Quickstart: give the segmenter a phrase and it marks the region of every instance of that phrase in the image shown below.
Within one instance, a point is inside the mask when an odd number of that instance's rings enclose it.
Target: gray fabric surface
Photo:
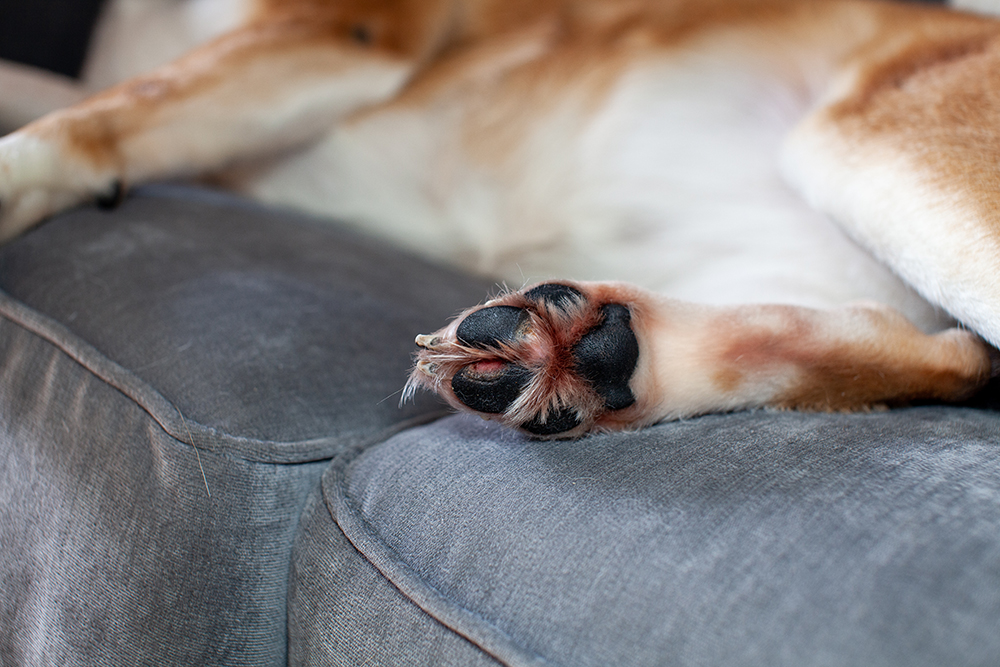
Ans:
[[[286,663],[288,575],[291,549],[299,518],[330,457],[441,413],[441,406],[427,397],[402,411],[396,407],[416,333],[434,328],[457,309],[482,298],[487,287],[427,265],[336,228],[197,190],[160,188],[134,198],[113,214],[86,209],[65,214],[0,251],[0,359],[0,665],[278,665]]]
[[[1,320],[0,345],[5,357],[0,374],[0,637],[0,665],[276,665],[284,663],[287,573],[290,545],[304,501],[326,464],[266,465],[219,452],[196,451],[189,443],[173,438],[131,399],[40,337]]]
[[[397,393],[406,380],[415,335],[438,328],[459,309],[483,299],[491,285],[438,269],[340,228],[292,214],[275,212],[207,191],[160,186],[130,200],[112,214],[87,208],[66,214],[0,250],[0,289],[64,324],[111,359],[146,381],[196,423],[248,438],[299,442],[317,438],[366,438],[372,430],[439,408],[426,393],[400,412]]]
[[[364,626],[354,619],[386,616],[386,600],[347,594],[353,574],[341,567],[317,567],[344,552],[335,522],[358,550],[403,593],[393,623],[407,623],[414,604],[507,665],[884,665],[913,666],[996,665],[1000,650],[1000,422],[994,413],[957,408],[925,407],[869,415],[812,415],[761,412],[709,417],[664,425],[635,434],[606,435],[572,442],[533,442],[470,417],[454,417],[399,434],[383,444],[341,458],[324,476],[325,512],[312,512],[302,526],[312,537],[294,555],[299,576],[290,607],[293,658],[312,654],[331,633],[347,645],[364,642]],[[408,638],[404,634],[381,641],[367,664],[396,664],[391,656],[406,655]]]
[[[332,519],[323,496],[316,494],[305,511],[293,553],[289,595],[289,665],[318,667],[397,667],[486,667],[500,664],[459,633],[437,620],[412,601],[353,547]]]

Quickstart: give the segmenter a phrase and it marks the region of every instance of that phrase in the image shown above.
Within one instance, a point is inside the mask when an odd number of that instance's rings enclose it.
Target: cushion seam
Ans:
[[[268,440],[230,434],[189,419],[169,400],[148,383],[83,340],[64,325],[17,300],[0,289],[0,316],[38,338],[47,342],[103,383],[117,390],[150,416],[165,433],[176,440],[198,450],[258,463],[281,464],[296,464],[331,459],[348,447],[379,442],[402,430],[434,420],[448,413],[443,410],[405,420],[369,435],[355,430],[343,434],[295,441]]]
[[[352,448],[336,458],[324,476],[322,487],[323,498],[331,518],[354,548],[402,595],[434,620],[471,643],[485,653],[508,667],[555,666],[559,664],[522,646],[512,637],[476,612],[456,604],[421,576],[393,549],[387,544],[361,514],[347,494],[345,472],[348,465],[371,446]]]

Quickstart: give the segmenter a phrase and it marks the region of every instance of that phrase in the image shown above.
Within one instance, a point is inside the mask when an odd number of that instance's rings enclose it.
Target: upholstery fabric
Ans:
[[[132,198],[113,214],[85,208],[63,215],[0,251],[0,373],[0,665],[265,665],[286,663],[286,594],[290,553],[299,517],[330,458],[442,413],[443,406],[425,396],[400,411],[397,394],[406,377],[415,333],[436,328],[459,308],[482,299],[488,286],[414,260],[344,230],[300,216],[264,210],[232,198],[189,189],[158,188]]]
[[[400,433],[385,443],[341,457],[323,477],[325,511],[313,509],[304,520],[294,563],[290,608],[291,652],[295,664],[397,664],[391,656],[408,656],[414,637],[435,636],[434,624],[425,619],[422,632],[411,631],[416,607],[507,665],[919,666],[994,665],[1000,652],[1000,421],[994,413],[960,408],[924,407],[877,414],[833,415],[758,412],[708,417],[663,425],[637,433],[596,436],[577,441],[536,442],[464,415]],[[356,595],[357,566],[343,563],[343,535],[366,556],[364,595]],[[367,662],[331,657],[331,644],[368,647]],[[370,619],[407,630],[366,641]],[[374,567],[392,584],[371,583]],[[411,664],[475,664],[430,659]]]

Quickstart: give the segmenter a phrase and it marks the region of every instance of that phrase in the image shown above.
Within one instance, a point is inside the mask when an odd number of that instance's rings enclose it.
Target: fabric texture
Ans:
[[[426,396],[401,410],[397,405],[416,333],[436,328],[459,308],[484,298],[488,286],[414,260],[344,230],[297,215],[269,211],[229,197],[190,189],[158,188],[132,198],[113,214],[86,208],[65,214],[0,251],[0,373],[0,665],[275,665],[286,663],[286,598],[290,553],[299,518],[330,458],[442,413],[444,407]]]
[[[464,415],[407,431],[360,453],[343,456],[324,476],[325,511],[310,512],[302,532],[313,536],[296,550],[290,608],[292,661],[311,656],[332,636],[345,645],[364,644],[364,619],[391,617],[383,623],[406,625],[416,606],[506,665],[920,666],[993,665],[1000,654],[1000,421],[994,413],[961,408],[923,407],[878,414],[830,415],[758,412],[708,417],[663,425],[637,433],[596,436],[577,441],[536,442]],[[395,615],[387,613],[384,584],[377,595],[355,597],[353,569],[337,564],[343,540],[335,526],[399,592]],[[409,635],[383,637],[363,664],[393,664],[392,655],[406,655]],[[333,660],[317,664],[355,664]]]

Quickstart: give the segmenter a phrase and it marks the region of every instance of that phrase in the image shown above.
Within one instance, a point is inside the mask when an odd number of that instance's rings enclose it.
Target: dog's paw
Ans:
[[[640,344],[632,324],[632,306],[610,284],[548,283],[501,296],[462,314],[449,326],[433,334],[417,336],[417,361],[407,386],[407,396],[420,387],[440,393],[453,407],[473,412],[543,438],[574,437],[603,424],[611,414],[615,423],[629,423],[628,412],[637,402],[631,383],[640,358]]]
[[[56,143],[25,132],[16,132],[0,139],[0,242],[7,241],[50,215],[86,201],[115,202],[121,197],[123,189],[120,181],[104,170],[96,170],[58,147]]]

